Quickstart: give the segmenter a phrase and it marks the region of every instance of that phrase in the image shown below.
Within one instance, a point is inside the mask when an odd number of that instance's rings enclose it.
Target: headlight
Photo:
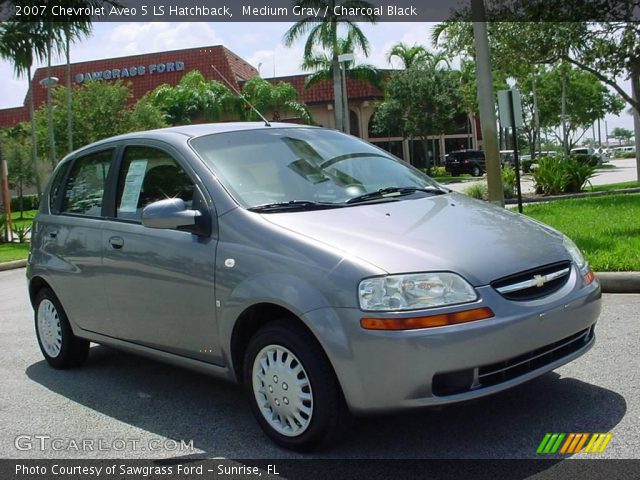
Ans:
[[[360,308],[366,311],[402,311],[465,303],[477,300],[477,294],[471,285],[458,275],[445,272],[436,272],[434,273],[425,273],[397,275],[369,278],[361,281],[358,288]]]
[[[563,235],[563,244],[565,248],[581,272],[587,267],[587,263],[578,247],[575,244],[569,237]]]

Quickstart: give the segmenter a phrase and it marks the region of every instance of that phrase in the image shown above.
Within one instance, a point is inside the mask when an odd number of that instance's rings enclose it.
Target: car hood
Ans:
[[[475,286],[485,285],[496,279],[515,273],[571,258],[563,246],[561,233],[521,215],[456,193],[422,198],[356,205],[352,207],[312,211],[264,214],[263,218],[276,225],[326,244],[344,252],[346,256],[356,257],[390,273],[430,271],[452,271],[462,275]]]

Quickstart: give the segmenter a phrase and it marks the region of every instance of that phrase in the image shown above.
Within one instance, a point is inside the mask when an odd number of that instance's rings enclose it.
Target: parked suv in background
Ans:
[[[484,152],[480,150],[460,150],[451,152],[446,156],[445,165],[445,169],[454,176],[458,176],[462,173],[468,173],[475,177],[481,176],[486,170],[486,165]]]
[[[34,224],[27,273],[38,342],[45,358],[55,369],[81,366],[89,352],[89,342],[110,345],[243,384],[256,419],[268,436],[281,446],[306,451],[339,439],[351,411],[360,414],[447,404],[499,392],[552,370],[584,354],[595,342],[594,328],[600,311],[600,287],[577,247],[565,235],[529,218],[446,189],[412,166],[361,139],[321,128],[272,123],[227,123],[179,127],[129,134],[99,141],[69,155],[58,164],[43,196]]]

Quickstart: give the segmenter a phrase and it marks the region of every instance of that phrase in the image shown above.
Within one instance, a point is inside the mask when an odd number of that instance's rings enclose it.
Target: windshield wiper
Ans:
[[[284,202],[270,203],[258,205],[248,208],[249,211],[262,213],[266,213],[282,211],[294,211],[315,210],[332,208],[336,208],[344,206],[343,204],[339,204],[327,202],[323,203],[306,200],[291,200],[293,201]]]
[[[425,192],[437,195],[448,193],[449,192],[436,187],[388,187],[376,191],[370,192],[351,198],[344,203],[351,204],[365,202],[371,200],[389,197],[390,198],[395,198],[399,196],[409,195],[416,192]]]

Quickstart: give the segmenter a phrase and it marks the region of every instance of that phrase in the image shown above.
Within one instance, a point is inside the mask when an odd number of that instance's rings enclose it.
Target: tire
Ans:
[[[478,177],[482,175],[482,171],[480,167],[478,165],[474,165],[471,170],[471,175],[474,177]]]
[[[246,351],[243,367],[243,378],[253,413],[266,435],[279,446],[301,452],[311,451],[334,444],[349,423],[350,417],[341,389],[326,355],[312,335],[296,323],[296,319],[290,318],[271,322],[257,332],[250,341]],[[299,388],[292,389],[288,386],[296,380]]]
[[[35,304],[35,326],[38,343],[45,360],[54,368],[59,369],[78,367],[84,363],[88,355],[89,347],[89,342],[74,335],[65,312],[52,290],[48,288],[43,288],[37,293]]]

